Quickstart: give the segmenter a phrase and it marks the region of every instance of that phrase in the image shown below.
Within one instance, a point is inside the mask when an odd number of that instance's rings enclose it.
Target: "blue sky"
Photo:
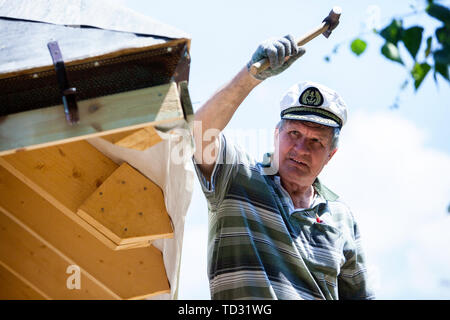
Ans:
[[[143,14],[183,30],[191,35],[191,67],[189,88],[195,110],[222,85],[231,79],[247,62],[259,43],[267,38],[283,36],[290,33],[297,37],[319,24],[335,4],[341,6],[343,11],[340,24],[329,38],[320,37],[306,45],[307,53],[282,75],[264,82],[254,90],[237,111],[227,128],[230,135],[238,133],[267,132],[268,141],[264,146],[271,147],[271,133],[279,118],[279,98],[292,84],[307,79],[325,84],[339,92],[347,103],[349,110],[348,125],[343,129],[340,150],[321,175],[323,182],[343,197],[359,219],[363,237],[379,298],[388,299],[450,299],[450,238],[448,231],[450,220],[447,208],[450,204],[450,99],[449,84],[441,78],[435,83],[430,72],[417,93],[410,84],[400,95],[399,108],[391,108],[401,85],[408,75],[403,67],[382,57],[380,51],[383,40],[367,30],[368,9],[379,11],[381,27],[387,25],[394,16],[400,17],[413,11],[411,4],[420,10],[425,7],[425,1],[192,1],[155,1],[117,0],[122,4]],[[181,299],[210,299],[206,271],[207,214],[206,202],[196,181],[191,205],[186,220],[179,293]],[[427,36],[432,33],[437,23],[424,13],[404,17],[404,26],[423,25]],[[366,51],[359,59],[349,50],[350,40],[359,35],[369,43]],[[331,56],[330,64],[323,60],[337,44],[341,44],[337,53]],[[413,65],[405,48],[400,47],[406,65]],[[265,150],[253,149],[258,159]],[[445,5],[450,6],[450,1],[442,1]]]

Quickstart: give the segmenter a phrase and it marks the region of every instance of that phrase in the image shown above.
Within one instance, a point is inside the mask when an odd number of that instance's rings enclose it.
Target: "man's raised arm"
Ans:
[[[241,103],[258,84],[269,77],[279,74],[289,67],[294,61],[304,54],[305,50],[298,47],[291,35],[288,35],[280,39],[270,39],[260,44],[249,62],[234,78],[215,93],[195,114],[195,120],[197,124],[197,130],[194,129],[194,139],[196,146],[196,150],[194,154],[194,158],[205,178],[209,180],[214,167],[217,156],[216,152],[205,152],[207,146],[216,142],[219,134],[226,126]],[[249,73],[249,68],[253,63],[263,58],[269,59],[271,66],[266,70],[254,76]],[[290,57],[286,62],[285,57]]]

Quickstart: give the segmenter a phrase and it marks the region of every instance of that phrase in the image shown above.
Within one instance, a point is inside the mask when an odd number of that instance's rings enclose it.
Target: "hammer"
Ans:
[[[302,46],[310,41],[322,33],[327,39],[329,37],[332,31],[336,28],[339,23],[339,19],[342,11],[340,7],[334,6],[326,18],[322,22],[319,26],[305,34],[297,39],[297,45]],[[270,63],[268,59],[261,59],[253,64],[250,68],[250,74],[254,75],[265,70],[270,67]],[[287,56],[286,60],[290,58]]]

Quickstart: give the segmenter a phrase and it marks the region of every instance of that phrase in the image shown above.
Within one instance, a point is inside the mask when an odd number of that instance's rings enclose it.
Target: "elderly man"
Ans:
[[[346,120],[346,106],[338,94],[325,86],[310,82],[302,82],[291,87],[281,100],[281,119],[274,131],[275,150],[266,163],[258,163],[239,148],[232,145],[221,132],[225,127],[238,107],[254,87],[264,80],[285,70],[306,51],[298,47],[290,35],[280,39],[268,40],[259,46],[249,63],[227,84],[218,91],[196,112],[195,121],[201,121],[201,129],[194,132],[196,147],[194,162],[209,208],[208,271],[212,299],[368,299],[374,297],[367,280],[367,272],[357,224],[349,208],[338,200],[338,196],[324,186],[317,177],[336,152],[339,132]],[[249,72],[249,66],[262,58],[269,58],[271,67],[254,77]]]

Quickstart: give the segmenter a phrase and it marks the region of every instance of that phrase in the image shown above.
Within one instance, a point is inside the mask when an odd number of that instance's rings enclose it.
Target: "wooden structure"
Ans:
[[[163,125],[166,130],[184,123],[192,114],[187,88],[189,65],[189,38],[147,37],[145,46],[122,49],[78,59],[74,57],[67,60],[66,69],[70,81],[77,89],[78,123],[70,124],[66,121],[54,65],[38,65],[0,74],[0,299],[142,299],[171,291],[161,251],[152,246],[152,240],[174,237],[174,229],[164,203],[164,196],[160,187],[127,163],[118,165],[87,142],[88,138],[99,137],[119,146],[141,150],[162,142],[154,127]],[[17,17],[6,16],[0,24],[29,23],[64,34],[64,28],[72,32],[71,27],[24,21]],[[70,279],[82,284],[80,288],[71,286]]]

